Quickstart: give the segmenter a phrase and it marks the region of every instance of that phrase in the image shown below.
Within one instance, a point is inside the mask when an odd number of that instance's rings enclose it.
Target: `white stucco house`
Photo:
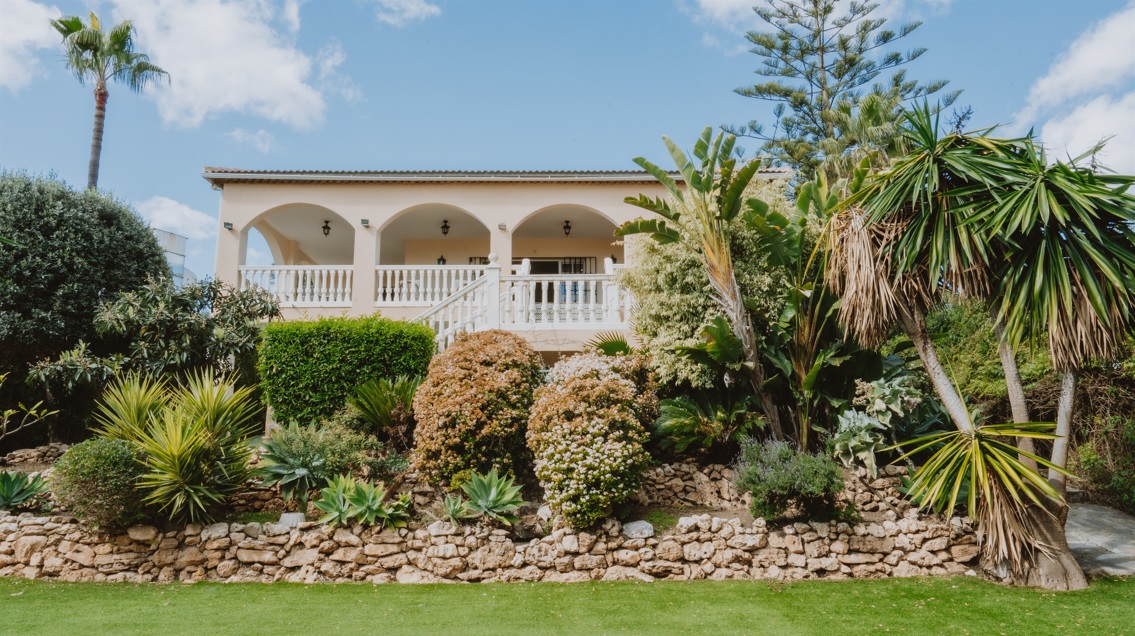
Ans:
[[[666,190],[644,171],[422,171],[266,171],[208,167],[202,175],[221,195],[216,277],[242,288],[259,287],[277,295],[285,318],[379,314],[395,318],[424,320],[438,331],[441,348],[457,331],[499,328],[521,333],[542,352],[575,351],[598,331],[626,331],[632,299],[616,282],[615,274],[634,253],[612,234],[618,224],[643,216],[643,210],[623,202],[628,195],[664,196]],[[249,233],[253,228],[263,236],[272,253],[272,266],[249,265],[246,258]],[[782,176],[777,169],[761,176]]]

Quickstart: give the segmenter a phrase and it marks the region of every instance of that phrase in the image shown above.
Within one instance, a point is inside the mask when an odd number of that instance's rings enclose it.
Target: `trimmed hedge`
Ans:
[[[345,405],[356,386],[374,378],[424,375],[435,350],[434,332],[426,325],[392,320],[375,316],[360,318],[327,318],[316,321],[290,321],[270,323],[265,327],[258,364],[265,401],[274,409],[276,421],[308,423],[328,418]]]

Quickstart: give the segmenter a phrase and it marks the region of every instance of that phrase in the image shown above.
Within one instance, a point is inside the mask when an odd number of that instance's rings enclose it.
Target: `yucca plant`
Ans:
[[[525,503],[519,494],[522,487],[514,485],[514,479],[508,476],[500,477],[495,468],[485,474],[475,473],[461,487],[469,499],[467,506],[473,512],[509,525],[519,520],[513,513]]]
[[[903,445],[909,449],[900,460],[937,447],[930,459],[912,475],[907,490],[908,496],[922,507],[949,514],[964,495],[970,515],[977,519],[982,535],[982,560],[996,569],[1008,568],[1016,577],[1024,576],[1035,561],[1037,553],[1053,554],[1061,547],[1047,543],[1029,508],[1036,508],[1043,514],[1049,514],[1046,499],[1062,501],[1058,492],[1045,478],[1021,460],[1026,457],[1041,466],[1067,474],[1066,470],[1040,456],[1022,451],[1015,444],[1017,438],[1052,440],[1054,423],[1006,423],[1000,424],[974,425],[970,431],[956,430],[936,433],[912,440]]]
[[[357,482],[351,475],[339,475],[327,480],[328,485],[321,490],[319,498],[315,501],[315,506],[325,513],[318,522],[333,525],[344,525],[352,519],[352,504],[349,497],[355,492]]]
[[[0,509],[7,510],[13,510],[27,503],[47,490],[46,484],[40,475],[29,478],[27,474],[20,472],[0,472]]]
[[[249,465],[252,449],[248,442],[257,427],[253,419],[258,410],[250,387],[235,389],[229,381],[216,379],[210,371],[190,375],[184,387],[170,388],[162,381],[135,375],[127,377],[109,387],[96,413],[100,436],[126,440],[140,450],[146,471],[137,484],[146,493],[143,501],[154,505],[172,520],[198,522],[210,521],[212,511],[240,488],[253,473]]]

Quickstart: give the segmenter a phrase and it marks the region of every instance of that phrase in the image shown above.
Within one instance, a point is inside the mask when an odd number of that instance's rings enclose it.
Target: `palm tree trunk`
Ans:
[[[1057,437],[1054,441],[1051,461],[1056,465],[1062,468],[1066,467],[1075,397],[1076,375],[1075,371],[1065,371],[1063,375],[1061,391],[1058,404],[1056,428],[1055,433]],[[1066,493],[1067,487],[1066,476],[1049,468],[1049,481],[1052,485],[1063,497]]]
[[[1062,502],[1047,497],[1042,499],[1043,506],[1034,504],[1029,505],[1022,520],[1027,528],[1026,536],[1032,537],[1041,549],[1037,549],[1030,567],[1018,575],[1010,574],[1004,564],[987,563],[983,558],[982,567],[990,574],[1010,584],[1060,591],[1086,589],[1089,585],[1087,579],[1069,548],[1064,528],[1067,518],[1068,506]]]
[[[1004,373],[1014,423],[1025,423],[1030,421],[1023,385],[1013,349],[1005,340],[1003,327],[995,322],[994,330],[998,343],[998,351]],[[1017,440],[1017,447],[1024,452],[1035,454],[1035,445],[1033,439],[1022,437]],[[1037,465],[1035,461],[1025,456],[1019,456],[1020,461],[1033,470],[1037,470]]]
[[[904,331],[912,341],[927,373],[939,397],[956,427],[963,432],[972,433],[973,429],[968,410],[937,356],[935,348],[927,330],[925,316],[922,311],[912,306],[899,308],[899,322]]]
[[[87,189],[96,189],[98,180],[106,107],[109,95],[104,82],[100,80],[97,84],[94,92],[95,100],[95,112],[88,172]]]

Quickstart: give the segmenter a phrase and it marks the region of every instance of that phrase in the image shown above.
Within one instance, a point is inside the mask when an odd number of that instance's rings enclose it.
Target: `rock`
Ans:
[[[979,555],[980,549],[977,544],[964,544],[951,546],[949,550],[951,555],[954,560],[960,563],[965,563],[971,561]]]
[[[127,530],[127,534],[131,540],[144,543],[149,542],[158,536],[158,532],[156,528],[152,526],[144,525],[146,526],[135,526],[131,527]]]
[[[458,528],[453,524],[451,522],[439,520],[432,523],[427,527],[427,530],[431,536],[446,536],[458,534]]]
[[[64,556],[69,559],[85,567],[89,567],[93,566],[95,556],[94,552],[88,545],[77,545]]]
[[[274,551],[245,549],[238,549],[236,555],[237,559],[243,563],[278,564],[278,559]]]
[[[342,547],[334,551],[329,557],[330,561],[343,562],[364,563],[367,561],[361,547]]]
[[[924,571],[919,567],[905,561],[900,563],[892,569],[891,576],[904,578],[923,575]]]
[[[674,531],[679,534],[685,534],[697,527],[699,519],[693,516],[680,517],[678,521],[674,527]]]
[[[281,561],[281,565],[288,568],[294,568],[314,564],[319,557],[319,553],[316,548],[299,550],[287,556]]]
[[[399,583],[417,584],[420,583],[443,583],[448,581],[433,574],[410,565],[405,565],[396,573],[395,578]]]
[[[14,545],[14,555],[16,562],[24,564],[29,564],[34,556],[37,555],[47,542],[47,537],[41,536],[26,536],[17,540]]]
[[[227,538],[229,531],[229,524],[221,522],[223,523],[216,523],[203,528],[200,535],[200,539],[203,543],[214,539]]]
[[[587,582],[592,580],[589,572],[579,571],[572,571],[564,572],[550,571],[545,574],[541,580],[543,582],[564,583]]]
[[[589,555],[581,555],[575,558],[573,562],[574,567],[578,570],[590,570],[607,567],[606,559],[602,556],[587,554]]]
[[[654,529],[652,524],[644,520],[633,521],[623,525],[622,530],[622,534],[627,537],[633,539],[645,539],[654,536]]]
[[[565,535],[560,539],[560,544],[563,548],[565,552],[572,553],[578,553],[580,549],[578,537],[575,535]]]
[[[636,580],[644,582],[654,582],[654,577],[637,569],[629,567],[615,565],[606,569],[601,579],[604,581],[613,581]]]
[[[491,570],[508,567],[516,553],[514,545],[510,542],[488,543],[467,556],[468,565],[473,569],[484,570]]]
[[[363,545],[362,539],[345,528],[338,528],[335,531],[332,539],[337,543],[343,546],[350,546],[355,547]]]
[[[548,505],[546,504],[539,507],[536,514],[538,518],[545,522],[547,522],[551,520],[553,516],[553,509]]]
[[[655,550],[657,558],[667,561],[678,561],[682,559],[684,553],[682,545],[675,541],[671,540],[664,540],[659,544]]]
[[[179,552],[173,564],[174,568],[179,570],[194,566],[200,565],[204,563],[208,560],[206,555],[200,551],[197,547],[193,546],[184,549]]]
[[[614,555],[615,562],[620,565],[633,567],[639,565],[641,558],[637,551],[623,549],[615,552]]]
[[[236,574],[239,569],[239,562],[232,560],[226,560],[217,565],[216,572],[218,576],[227,578]]]
[[[948,545],[949,541],[948,537],[940,537],[924,542],[922,549],[928,552],[938,552],[946,549]]]
[[[368,544],[364,546],[364,553],[368,556],[379,557],[388,556],[402,551],[402,546],[399,544]]]
[[[278,524],[287,528],[297,528],[299,524],[306,521],[306,515],[301,512],[289,512],[281,514]]]

